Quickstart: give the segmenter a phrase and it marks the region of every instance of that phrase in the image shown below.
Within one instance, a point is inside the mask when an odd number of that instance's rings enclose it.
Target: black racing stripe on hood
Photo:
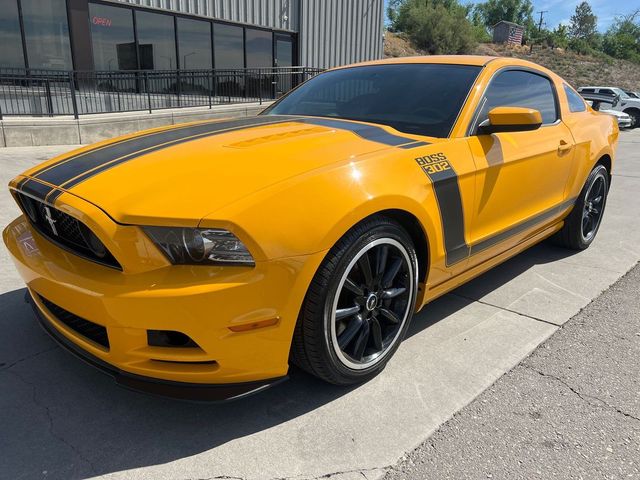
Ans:
[[[149,149],[161,147],[166,144],[168,146],[177,142],[186,141],[195,136],[210,135],[229,130],[289,121],[294,121],[293,117],[279,116],[261,116],[257,117],[246,118],[224,122],[211,122],[158,132],[134,138],[85,153],[66,159],[35,175],[38,179],[54,185],[66,187],[68,182],[76,177],[121,158],[129,160],[145,153]]]
[[[384,129],[380,127],[344,120],[331,118],[307,117],[298,122],[305,123],[343,130],[351,131],[363,139],[390,146],[408,149],[428,145],[428,142],[416,141],[415,139],[389,133]]]
[[[32,197],[41,201],[45,201],[45,198],[55,189],[52,186],[32,180],[28,178],[22,181],[18,184],[16,188],[27,195]]]
[[[61,185],[65,190],[73,187],[107,170],[141,156],[151,153],[179,144],[206,137],[244,129],[252,126],[269,125],[299,121],[294,117],[272,116],[268,118],[264,116],[261,121],[255,121],[257,118],[247,119],[240,121],[218,123],[215,125],[224,125],[226,128],[220,128],[205,130],[187,137],[179,138],[140,150],[106,161],[91,169],[75,176]],[[48,203],[54,203],[57,198],[63,193],[63,190],[57,189],[51,192],[47,199]],[[253,122],[249,122],[246,120],[253,120]]]

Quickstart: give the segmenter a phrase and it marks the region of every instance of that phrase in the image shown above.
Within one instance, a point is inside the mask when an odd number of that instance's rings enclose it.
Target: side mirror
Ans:
[[[482,122],[478,127],[478,134],[484,135],[501,132],[506,132],[529,131],[538,129],[542,124],[542,117],[540,112],[534,109],[519,107],[496,107],[489,111],[488,119]]]

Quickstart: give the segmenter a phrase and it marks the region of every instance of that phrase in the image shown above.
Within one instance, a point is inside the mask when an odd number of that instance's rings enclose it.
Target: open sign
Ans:
[[[93,16],[92,19],[92,23],[95,25],[110,27],[112,26],[112,21],[110,18],[106,17]]]

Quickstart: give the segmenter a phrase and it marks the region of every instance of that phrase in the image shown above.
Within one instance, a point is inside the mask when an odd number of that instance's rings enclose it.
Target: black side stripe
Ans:
[[[380,127],[343,120],[330,118],[310,117],[299,120],[299,122],[343,130],[351,131],[360,137],[367,140],[386,145],[408,149],[428,145],[428,143],[410,138],[392,134]]]
[[[420,166],[432,182],[441,218],[445,250],[445,266],[451,266],[500,243],[537,225],[550,220],[559,215],[574,205],[576,198],[569,199],[541,213],[529,218],[494,235],[472,245],[467,244],[464,233],[464,216],[460,191],[457,175],[452,167],[438,172],[430,171],[429,165]]]
[[[54,185],[65,186],[66,182],[82,174],[121,157],[130,156],[129,159],[133,158],[132,154],[154,147],[182,140],[204,134],[212,134],[233,129],[291,121],[295,121],[295,117],[271,116],[261,116],[224,122],[210,122],[177,129],[173,129],[139,137],[135,137],[129,141],[119,143],[84,154],[80,154],[77,158],[67,159],[38,174],[36,178]]]
[[[558,205],[553,207],[507,229],[471,246],[471,255],[475,255],[511,237],[521,233],[537,225],[548,221],[561,214],[575,204],[577,197],[575,197],[565,201]]]
[[[445,170],[433,172],[426,165],[421,167],[423,171],[430,179],[434,189],[436,201],[439,209],[442,225],[445,250],[445,265],[450,266],[468,258],[471,248],[466,242],[464,232],[464,215],[460,190],[457,175],[451,166]]]

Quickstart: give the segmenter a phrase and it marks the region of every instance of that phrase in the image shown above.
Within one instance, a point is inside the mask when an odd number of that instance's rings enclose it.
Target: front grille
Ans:
[[[38,296],[40,301],[55,318],[80,335],[91,341],[108,349],[110,345],[106,328],[102,326],[84,319],[62,308],[39,295]]]
[[[91,248],[82,232],[82,228],[89,230],[85,225],[74,217],[55,208],[20,192],[15,192],[20,206],[33,226],[45,237],[59,246],[88,260],[121,270],[121,266],[109,251],[100,243],[106,253],[101,257]],[[99,242],[96,237],[95,241]]]

